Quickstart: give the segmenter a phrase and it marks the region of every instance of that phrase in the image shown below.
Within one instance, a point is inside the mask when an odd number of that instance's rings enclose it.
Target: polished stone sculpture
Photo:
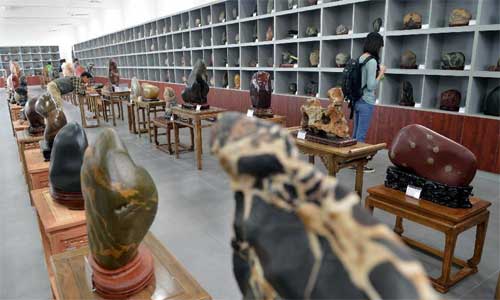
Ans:
[[[413,93],[413,88],[410,82],[405,80],[403,80],[400,85],[399,94],[399,102],[398,100],[399,105],[404,106],[415,106],[415,103]]]
[[[28,100],[28,91],[27,87],[21,86],[16,89],[15,88],[14,99],[16,104],[20,106],[24,106]]]
[[[349,28],[345,25],[341,24],[336,27],[336,35],[341,35],[348,34],[349,32]]]
[[[156,86],[148,83],[143,83],[141,84],[142,96],[142,100],[145,101],[157,100],[159,96],[160,89]]]
[[[118,69],[117,64],[113,59],[110,59],[109,62],[108,74],[108,78],[110,82],[111,86],[118,86],[120,82],[120,77]]]
[[[177,106],[177,98],[174,91],[171,87],[165,87],[163,95],[166,105],[165,117],[168,119],[172,116],[172,108]]]
[[[272,41],[273,37],[273,30],[272,25],[269,25],[266,32],[266,41]]]
[[[309,96],[313,96],[313,97],[317,95],[318,91],[318,83],[315,81],[313,80],[311,80],[305,85],[304,90],[305,95]]]
[[[296,94],[297,90],[297,84],[292,82],[293,83],[289,83],[288,86],[288,92],[291,94]]]
[[[456,26],[465,26],[469,25],[469,21],[471,20],[472,16],[472,14],[467,10],[463,8],[455,8],[457,9],[453,9],[450,15],[449,20],[449,26],[453,27]]]
[[[207,97],[209,90],[209,86],[207,82],[208,78],[207,69],[203,60],[198,60],[195,64],[189,76],[186,87],[182,93],[183,105],[184,108],[195,109],[197,105],[201,105],[201,109],[207,109],[210,107],[207,103]]]
[[[312,50],[309,56],[309,60],[311,68],[312,67],[317,67],[319,64],[320,56],[319,49],[316,49]]]
[[[252,76],[250,84],[250,96],[255,117],[272,117],[273,113],[271,108],[272,90],[271,75],[267,72],[256,72]]]
[[[350,59],[350,55],[342,52],[341,52],[337,54],[335,58],[335,63],[336,67],[340,67],[341,68],[345,67],[347,63]]]
[[[407,51],[404,51],[401,57],[400,66],[400,68],[405,69],[417,69],[417,61],[416,54],[413,52],[409,50],[405,50]]]
[[[35,106],[38,99],[36,98],[30,98],[26,103],[24,107],[24,114],[29,124],[28,133],[31,135],[39,135],[44,132],[45,127],[44,118],[35,110]]]
[[[94,144],[88,147],[85,153],[81,174],[82,190],[85,202],[87,228],[90,253],[88,258],[92,271],[92,280],[97,293],[106,298],[126,298],[140,291],[149,285],[154,280],[153,258],[149,250],[140,244],[153,222],[157,211],[158,199],[157,190],[153,180],[145,169],[136,165],[116,132],[112,129],[106,129],[98,136]]]
[[[201,26],[201,22],[200,18],[196,18],[195,21],[195,26],[197,27]]]
[[[291,53],[285,50],[286,51],[283,51],[281,55],[282,61],[281,67],[292,67],[298,62],[298,58]]]
[[[422,25],[422,17],[419,13],[415,12],[411,12],[407,14],[406,14],[403,19],[403,29],[421,29]]]
[[[442,110],[453,111],[459,111],[461,100],[461,93],[457,90],[451,89],[445,91],[441,93],[440,100],[440,107],[438,107]]]
[[[389,152],[389,158],[397,168],[387,172],[390,178],[386,178],[386,185],[392,188],[403,189],[402,183],[409,183],[424,188],[424,194],[421,198],[452,207],[471,207],[468,197],[473,189],[469,185],[474,178],[477,168],[477,163],[475,155],[465,147],[421,125],[413,124],[405,127],[400,130],[392,142]]]
[[[234,84],[234,88],[236,89],[240,89],[240,76],[237,72],[237,74],[235,74],[233,78]]]
[[[380,18],[376,18],[372,23],[373,32],[380,32],[380,30],[382,26],[383,22],[381,18],[379,17]]]
[[[421,265],[412,255],[410,251],[390,229],[380,223],[363,209],[356,194],[338,183],[337,179],[325,175],[299,158],[299,152],[288,131],[256,118],[247,118],[237,113],[224,113],[214,127],[212,151],[219,159],[222,167],[230,177],[235,200],[234,230],[231,244],[233,251],[233,272],[244,299],[419,299],[438,300]]]
[[[307,26],[305,33],[305,36],[308,37],[314,37],[318,36],[319,31],[318,30],[315,26]]]
[[[36,112],[44,117],[44,121],[46,126],[44,132],[44,140],[41,141],[40,144],[45,161],[49,161],[53,144],[55,137],[59,131],[67,122],[66,117],[63,111],[57,108],[55,102],[48,93],[45,93],[40,96],[36,102],[35,107]]]
[[[462,70],[464,69],[465,61],[465,55],[461,52],[449,52],[451,53],[446,53],[442,55],[440,65],[441,69],[452,70]]]
[[[487,115],[498,116],[496,117],[500,116],[500,86],[497,86],[487,94],[485,98],[483,99],[482,108],[483,113]]]
[[[82,126],[75,122],[70,122],[65,125],[58,133],[55,138],[52,149],[49,171],[49,190],[52,197],[55,201],[72,209],[84,209],[84,202],[81,189],[80,171],[82,166],[84,153],[88,145],[86,134]]]

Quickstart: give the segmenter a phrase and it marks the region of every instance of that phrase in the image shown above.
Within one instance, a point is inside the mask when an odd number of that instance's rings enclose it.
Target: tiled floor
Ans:
[[[158,150],[144,137],[140,138],[128,133],[127,125],[120,121],[116,129],[126,145],[133,159],[148,170],[154,179],[158,189],[160,198],[159,210],[151,230],[176,256],[208,292],[216,299],[240,299],[241,295],[233,278],[230,245],[232,215],[234,203],[228,181],[215,159],[208,153],[208,138],[204,138],[204,168],[201,172],[195,168],[194,153],[183,153],[179,160]],[[0,150],[1,155],[0,190],[3,194],[0,203],[0,286],[0,299],[49,299],[50,291],[39,233],[34,211],[29,205],[27,188],[23,181],[15,140],[12,135],[8,117],[4,91],[0,90]],[[484,252],[478,273],[460,283],[444,296],[445,299],[492,299],[496,282],[500,271],[499,241],[500,229],[499,214],[500,176],[479,171],[473,183],[475,195],[493,202]],[[365,188],[383,183],[385,169],[389,162],[385,151],[378,154],[372,163],[377,172],[365,175]],[[406,232],[419,240],[441,247],[444,237],[414,224],[406,224]],[[456,252],[458,256],[464,257],[472,254],[475,231],[470,231],[461,235]],[[438,261],[414,251],[430,274],[437,275],[440,269]],[[65,103],[65,112],[69,120],[80,122],[79,111],[74,107]],[[343,169],[337,178],[353,187],[353,171]],[[392,227],[394,218],[376,211],[375,216]],[[93,142],[102,128],[87,129],[89,143]],[[31,97],[40,93],[40,88],[30,89]],[[187,143],[189,139],[185,134],[182,139]],[[318,163],[317,167],[324,171],[323,167]]]

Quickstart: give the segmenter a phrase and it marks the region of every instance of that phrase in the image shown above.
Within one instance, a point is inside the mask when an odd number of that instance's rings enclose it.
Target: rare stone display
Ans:
[[[165,117],[168,119],[170,119],[172,115],[172,108],[177,106],[177,99],[176,95],[174,91],[171,87],[165,87],[163,95],[164,99],[166,103]]]
[[[210,88],[207,82],[208,78],[207,69],[203,60],[198,60],[195,64],[189,76],[186,87],[182,93],[183,105],[184,108],[195,109],[197,105],[201,105],[201,109],[207,109],[210,107],[207,103],[207,96]]]
[[[472,14],[467,10],[463,8],[455,8],[457,9],[453,9],[450,15],[449,20],[449,26],[453,27],[456,26],[465,26],[469,25],[469,21],[471,20],[472,16]]]
[[[24,106],[28,100],[28,91],[27,86],[21,86],[16,89],[15,88],[14,97],[14,103],[20,106]]]
[[[311,68],[312,67],[317,67],[319,65],[319,61],[320,57],[319,49],[315,49],[313,50],[312,50],[309,56],[309,60]]]
[[[336,67],[341,67],[341,68],[345,67],[347,63],[350,59],[350,55],[342,52],[341,52],[337,54],[335,58],[335,63]]]
[[[363,209],[358,196],[347,188],[339,184],[335,178],[327,176],[299,158],[299,153],[287,130],[280,129],[278,125],[269,123],[256,118],[247,118],[237,113],[224,113],[214,127],[212,151],[219,159],[222,167],[230,177],[235,200],[234,230],[231,244],[233,251],[233,272],[244,299],[419,299],[438,300],[421,265],[391,229],[380,223]]]
[[[379,17],[374,20],[372,24],[373,32],[380,32],[380,28],[382,27],[383,22],[381,18]]]
[[[296,94],[297,90],[297,84],[292,82],[293,83],[289,83],[288,86],[288,92],[291,94]]]
[[[304,90],[305,95],[311,96],[315,97],[318,92],[318,84],[316,81],[312,80],[305,85]]]
[[[496,64],[497,65],[493,65],[489,67],[488,66],[488,71],[499,71],[500,73],[500,58],[499,58]]]
[[[273,30],[272,25],[269,25],[266,32],[266,41],[272,41],[273,39]]]
[[[233,78],[234,84],[234,88],[236,89],[240,89],[240,76],[237,72],[237,74],[235,74]]]
[[[298,58],[288,51],[284,50],[281,55],[282,61],[281,67],[292,67],[298,62]]]
[[[84,209],[84,202],[81,189],[81,184],[80,175],[84,153],[88,145],[87,137],[82,126],[75,122],[70,122],[65,125],[58,133],[54,139],[49,170],[49,190],[52,197],[55,201],[72,209]]]
[[[336,35],[341,35],[348,34],[349,32],[349,28],[345,25],[341,24],[336,27]]]
[[[36,102],[35,107],[37,113],[44,117],[44,121],[46,126],[44,132],[44,140],[41,141],[40,144],[45,161],[49,161],[51,156],[51,152],[54,140],[59,130],[67,124],[66,116],[62,110],[58,109],[55,102],[48,93],[45,93],[40,96]]]
[[[160,89],[156,86],[148,83],[142,83],[141,87],[142,93],[142,100],[145,101],[157,100],[159,96]]]
[[[441,69],[450,70],[464,70],[465,62],[465,55],[461,52],[450,52],[442,55],[441,59],[440,66]]]
[[[405,30],[412,29],[421,29],[422,25],[422,17],[419,13],[415,12],[411,12],[407,14],[406,14],[403,19],[403,29],[407,29]]]
[[[219,22],[225,22],[225,12],[223,9],[219,14]]]
[[[28,133],[31,135],[39,135],[44,132],[45,127],[44,118],[37,112],[36,111],[35,106],[38,99],[36,98],[30,98],[26,103],[24,107],[24,114],[29,124]]]
[[[453,111],[459,111],[461,100],[461,94],[459,91],[454,89],[450,89],[443,92],[440,97],[440,107],[438,107],[442,110]]]
[[[81,174],[82,191],[85,202],[87,228],[90,253],[88,258],[92,271],[92,280],[97,293],[106,298],[125,298],[137,293],[149,285],[154,280],[153,257],[149,250],[140,244],[147,233],[156,215],[158,203],[158,193],[153,180],[148,172],[143,168],[135,164],[115,130],[106,128],[97,138],[94,145],[89,146],[85,153]]]
[[[416,54],[413,52],[409,50],[405,50],[407,51],[404,51],[401,57],[400,66],[400,68],[405,69],[417,69],[417,61]]]
[[[134,76],[131,80],[131,101],[137,101],[139,97],[142,97],[142,88],[138,79]]]
[[[272,90],[271,75],[267,72],[256,72],[252,76],[250,84],[250,96],[254,112],[254,116],[259,117],[273,117],[273,113],[271,108]]]
[[[305,36],[308,37],[314,37],[318,36],[319,31],[318,30],[315,26],[307,26],[305,33]]]
[[[500,116],[500,86],[497,86],[497,87],[490,91],[483,100],[482,107],[483,114],[495,116]]]
[[[294,8],[294,6],[296,7],[298,3],[298,0],[288,0],[288,7],[286,8],[290,9]]]
[[[399,94],[399,105],[404,106],[415,106],[415,103],[413,93],[413,89],[412,85],[409,81],[403,80],[400,85]]]
[[[118,86],[120,82],[120,77],[118,69],[117,64],[113,59],[110,59],[109,61],[108,78],[113,89],[114,92],[114,87],[112,86]]]
[[[452,207],[472,207],[468,199],[472,189],[469,185],[474,178],[477,168],[476,157],[470,150],[448,138],[420,125],[415,124],[404,127],[400,130],[392,142],[388,157],[397,168],[389,171],[386,180],[386,186],[404,191],[409,183],[418,187],[424,188],[421,198]]]

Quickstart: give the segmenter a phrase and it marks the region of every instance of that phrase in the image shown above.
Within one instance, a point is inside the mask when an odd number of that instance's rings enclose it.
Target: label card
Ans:
[[[198,27],[201,27],[203,25],[199,24],[198,23]]]
[[[422,24],[421,29],[429,29],[429,24]]]
[[[274,13],[274,9],[273,10],[272,8],[271,13]]]
[[[293,39],[297,39],[299,37],[297,35],[293,35]]]
[[[228,63],[227,62],[225,66],[228,67],[229,67]]]
[[[170,117],[170,121],[174,121],[174,116],[173,113]]]
[[[292,9],[296,9],[297,8],[297,4],[293,5]]]
[[[294,68],[298,68],[298,64],[294,64],[293,67]]]
[[[422,191],[422,189],[418,187],[413,187],[415,186],[408,185],[406,191],[406,195],[413,198],[418,199],[420,198],[420,195]]]
[[[465,113],[465,107],[460,107],[459,110],[460,113]]]
[[[254,111],[252,109],[248,109],[247,112],[247,117],[253,117]]]
[[[201,105],[197,105],[196,107],[196,111],[200,111],[201,109]]]
[[[258,38],[254,40],[256,41],[255,42],[257,43],[258,42]]]
[[[239,16],[238,17],[237,15],[236,20],[239,20]]]
[[[384,32],[385,28],[384,27],[380,27],[379,32]]]
[[[414,107],[418,108],[422,107],[421,103],[415,103],[415,106]]]
[[[321,33],[319,32],[318,31],[317,37],[321,37]]]
[[[475,19],[471,19],[470,21],[469,19],[469,24],[467,25],[476,25],[476,20]]]
[[[420,64],[418,67],[419,70],[424,70],[425,69],[425,65],[424,64]]]
[[[228,42],[226,40],[225,45],[228,45]]]
[[[318,4],[322,4],[323,1],[322,0],[318,0],[317,3]]]
[[[349,30],[348,33],[349,34],[353,34],[353,30]]]
[[[306,132],[302,130],[298,131],[297,135],[297,139],[305,140],[306,136]]]
[[[256,68],[260,67],[259,66],[258,62],[256,65]]]
[[[471,65],[465,65],[464,68],[464,70],[471,70]]]
[[[319,98],[320,94],[318,93],[316,93],[315,97],[318,98]]]
[[[226,20],[225,17],[224,19],[222,19],[223,24]]]
[[[258,15],[257,14],[255,11],[253,14],[254,17]]]

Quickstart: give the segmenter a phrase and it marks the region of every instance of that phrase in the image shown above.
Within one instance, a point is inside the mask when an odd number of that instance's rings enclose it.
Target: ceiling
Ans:
[[[94,14],[103,9],[120,8],[120,0],[0,0],[0,26],[9,25],[31,25],[35,26],[39,29],[45,29],[50,32],[63,30],[67,27],[76,26],[88,19]]]

